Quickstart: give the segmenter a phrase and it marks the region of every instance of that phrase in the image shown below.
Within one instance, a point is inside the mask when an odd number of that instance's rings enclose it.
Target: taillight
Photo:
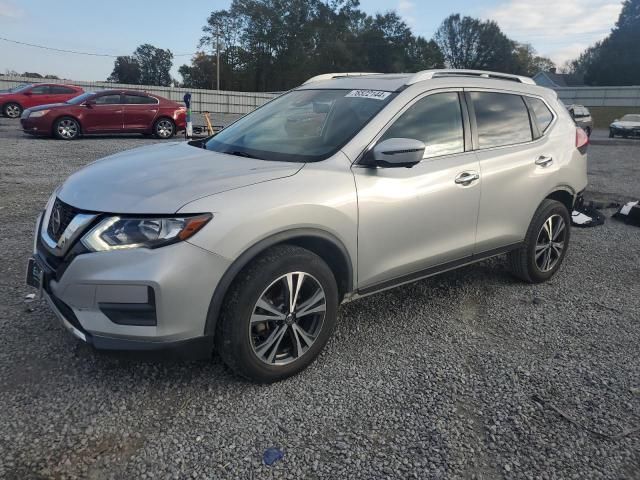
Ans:
[[[589,142],[589,138],[585,131],[580,127],[576,127],[576,134],[575,139],[576,147],[581,153],[585,153],[587,149]]]

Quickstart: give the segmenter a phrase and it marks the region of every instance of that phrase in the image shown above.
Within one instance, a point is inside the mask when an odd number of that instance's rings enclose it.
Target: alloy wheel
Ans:
[[[58,123],[57,130],[58,134],[63,138],[67,139],[71,139],[76,137],[78,133],[78,124],[74,120],[68,119],[63,119]]]
[[[285,274],[274,281],[263,291],[255,305],[250,320],[249,334],[253,352],[260,361],[269,365],[286,365],[298,359],[307,352],[316,341],[322,330],[326,311],[326,299],[324,290],[316,278],[307,273],[298,271]]]
[[[566,225],[564,219],[559,214],[554,214],[545,221],[540,230],[537,239],[535,250],[535,262],[537,267],[540,271],[545,273],[553,270],[560,260],[565,246],[566,234]]]
[[[156,132],[159,137],[164,138],[169,138],[173,133],[173,125],[171,121],[167,120],[160,120],[156,126]]]
[[[16,118],[20,116],[20,107],[14,104],[12,104],[5,107],[5,111],[6,115],[10,118]]]

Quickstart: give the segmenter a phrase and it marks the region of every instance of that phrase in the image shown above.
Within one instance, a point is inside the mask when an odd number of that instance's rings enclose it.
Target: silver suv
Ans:
[[[251,113],[204,141],[164,143],[120,153],[96,162],[73,174],[55,191],[38,220],[33,255],[28,268],[28,282],[40,290],[62,322],[74,335],[98,349],[125,350],[174,349],[194,355],[210,355],[214,348],[234,371],[254,381],[269,382],[295,374],[311,363],[325,345],[337,320],[338,304],[504,253],[514,274],[524,282],[545,282],[558,271],[569,246],[570,209],[587,183],[586,138],[552,90],[537,86],[528,78],[478,71],[433,70],[412,74],[329,74],[316,77]]]

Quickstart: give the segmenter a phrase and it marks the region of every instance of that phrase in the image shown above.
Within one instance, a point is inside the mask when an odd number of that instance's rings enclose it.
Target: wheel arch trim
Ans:
[[[353,291],[354,285],[353,273],[354,269],[351,257],[343,242],[332,234],[323,230],[311,228],[298,228],[274,234],[259,241],[248,248],[228,267],[215,289],[210,302],[207,314],[204,332],[205,336],[215,334],[216,324],[226,295],[235,278],[250,261],[270,247],[280,244],[308,238],[316,239],[329,242],[340,252],[347,270],[345,290],[343,294]]]

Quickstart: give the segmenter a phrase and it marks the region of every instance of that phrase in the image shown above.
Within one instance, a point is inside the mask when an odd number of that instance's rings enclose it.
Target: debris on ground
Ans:
[[[271,447],[273,448],[267,448],[264,452],[263,456],[263,460],[264,464],[269,466],[272,465],[284,457],[284,452],[277,448]]]

